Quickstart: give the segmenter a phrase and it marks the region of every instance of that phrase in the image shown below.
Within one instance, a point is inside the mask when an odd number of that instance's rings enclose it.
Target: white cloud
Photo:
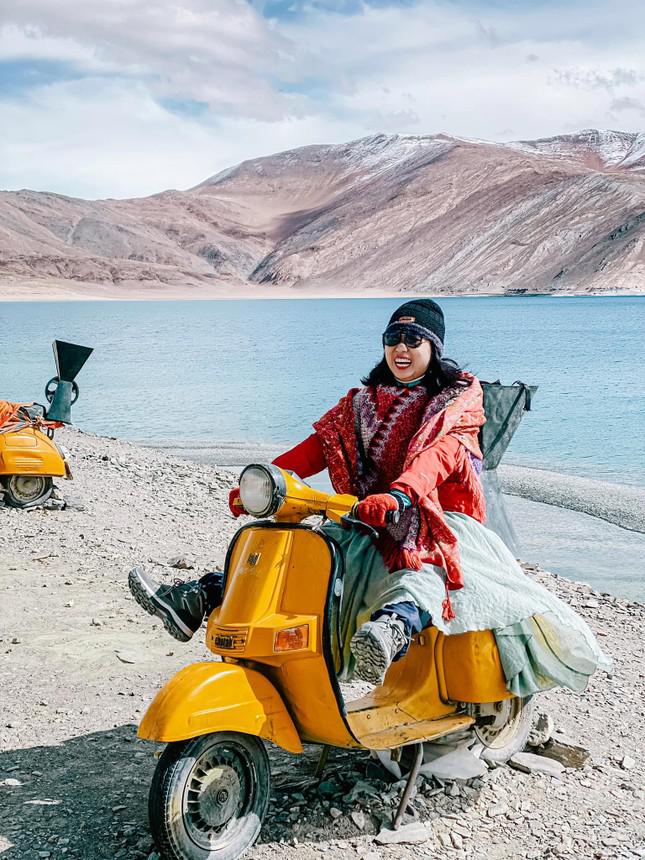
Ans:
[[[559,4],[556,16],[552,6],[514,4],[506,8],[492,7],[477,13],[450,4],[420,3],[412,9],[368,9],[339,25],[336,17],[322,14],[286,28],[291,38],[316,55],[332,93],[334,80],[343,83],[335,92],[331,109],[360,121],[363,114],[373,126],[381,113],[385,120],[403,108],[415,122],[399,130],[412,132],[441,130],[465,136],[498,139],[502,137],[534,137],[592,126],[605,127],[612,119],[611,104],[615,97],[644,95],[645,64],[640,27],[642,5],[632,0],[623,6],[618,17],[598,3],[585,5],[585,11]],[[638,130],[638,119],[633,118],[631,130]]]
[[[0,61],[5,62],[35,59],[49,61],[61,61],[81,64],[86,68],[96,68],[94,51],[91,46],[83,45],[71,38],[45,36],[40,33],[34,32],[32,28],[19,26],[5,23],[0,30]]]
[[[142,84],[90,79],[53,84],[37,90],[27,102],[8,101],[0,105],[6,132],[0,138],[0,160],[3,188],[26,187],[83,197],[124,197],[151,194],[169,187],[186,188],[239,161],[329,137],[339,141],[356,135],[356,128],[313,117],[285,119],[270,123],[243,117],[231,117],[220,124],[206,124],[165,111]]]
[[[289,78],[292,72],[288,41],[243,0],[185,0],[179,3],[172,0],[79,0],[22,0],[11,4],[1,17],[5,25],[20,34],[18,41],[25,57],[49,57],[57,40],[62,54],[64,45],[70,46],[70,60],[93,71],[99,66],[117,76],[135,77],[145,81],[153,94],[161,98],[189,98],[210,103],[243,115],[268,117],[271,111],[276,115],[287,113],[287,100],[270,85],[273,77]],[[13,47],[10,55],[17,56],[17,49]]]
[[[620,16],[599,0],[586,3],[547,4],[467,7],[434,0],[421,0],[413,6],[364,6],[354,15],[339,15],[320,8],[280,20],[266,20],[256,6],[241,0],[23,0],[0,0],[0,56],[15,63],[37,60],[70,64],[79,80],[55,80],[18,95],[9,88],[0,99],[4,130],[0,138],[0,186],[33,187],[73,194],[117,196],[149,193],[168,186],[187,187],[241,159],[314,142],[335,142],[379,131],[421,133],[444,131],[464,136],[498,139],[538,137],[593,126],[642,130],[645,95],[645,56],[642,50],[641,0],[623,0]],[[179,115],[163,107],[174,102],[200,102],[208,107],[197,115]]]

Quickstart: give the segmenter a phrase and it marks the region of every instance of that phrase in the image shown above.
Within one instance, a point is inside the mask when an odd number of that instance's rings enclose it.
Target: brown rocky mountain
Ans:
[[[0,192],[0,282],[71,281],[135,289],[139,286],[221,286],[232,292],[257,285],[295,286],[318,292],[349,293],[368,290],[443,293],[584,292],[645,291],[645,134],[590,131],[553,138],[504,144],[462,139],[442,134],[432,136],[378,135],[340,145],[310,146],[244,162],[187,191],[168,191],[143,199],[89,201],[33,191]]]

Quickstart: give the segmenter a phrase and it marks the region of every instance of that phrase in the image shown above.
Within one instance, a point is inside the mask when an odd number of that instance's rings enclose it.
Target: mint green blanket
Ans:
[[[466,515],[447,512],[445,521],[458,538],[465,586],[450,593],[456,617],[451,623],[442,620],[442,604],[445,594],[442,569],[427,564],[420,571],[404,570],[389,573],[370,538],[356,531],[328,523],[323,530],[339,543],[345,560],[345,577],[340,619],[345,667],[344,680],[351,677],[354,666],[348,644],[355,630],[377,610],[388,604],[411,600],[431,615],[433,624],[446,635],[485,629],[494,630],[509,690],[519,696],[526,696],[560,685],[579,692],[585,688],[589,678],[598,667],[611,671],[611,661],[603,654],[586,622],[564,602],[526,575],[508,549],[497,535]]]

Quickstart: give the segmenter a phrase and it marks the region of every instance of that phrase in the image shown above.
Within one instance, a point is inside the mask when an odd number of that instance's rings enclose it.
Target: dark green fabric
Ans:
[[[482,382],[484,410],[487,422],[481,428],[479,437],[484,459],[484,469],[489,470],[497,468],[501,459],[517,429],[525,411],[530,411],[532,398],[537,390],[537,386],[528,386],[521,382],[516,382],[511,385],[502,385],[499,381],[494,383]]]

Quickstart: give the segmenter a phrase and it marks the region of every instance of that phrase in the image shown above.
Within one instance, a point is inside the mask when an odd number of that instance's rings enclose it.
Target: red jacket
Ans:
[[[408,469],[401,474],[390,488],[403,490],[409,496],[414,504],[437,488],[439,493],[440,502],[444,510],[462,511],[459,488],[464,482],[467,473],[467,463],[468,453],[463,445],[453,436],[447,435],[431,447],[419,454]],[[327,468],[322,444],[317,434],[313,433],[305,440],[275,459],[273,463],[281,468],[293,471],[301,478],[305,479]]]
[[[417,508],[418,528],[411,521],[403,537],[391,533],[386,527],[379,535],[379,548],[390,571],[407,568],[419,570],[425,562],[444,569],[446,594],[443,606],[443,616],[447,621],[454,617],[448,591],[463,587],[463,574],[461,569],[457,539],[444,519],[444,511],[462,512],[483,522],[485,518],[485,500],[472,457],[481,458],[477,433],[485,420],[481,385],[471,374],[464,374],[461,386],[445,390],[427,404],[420,426],[406,445],[405,457],[395,460],[404,442],[389,436],[390,456],[381,456],[379,469],[389,477],[379,487],[379,493],[386,487],[400,489],[409,494]],[[357,409],[366,413],[368,424],[378,406],[379,394],[390,412],[393,404],[388,405],[389,390],[352,389],[314,425],[316,433],[274,461],[276,465],[293,471],[305,478],[328,467],[335,491],[356,493],[356,488],[361,486],[358,461],[361,456],[359,443],[355,439]],[[378,487],[379,481],[372,480],[371,484]],[[404,464],[391,468],[394,462]]]

